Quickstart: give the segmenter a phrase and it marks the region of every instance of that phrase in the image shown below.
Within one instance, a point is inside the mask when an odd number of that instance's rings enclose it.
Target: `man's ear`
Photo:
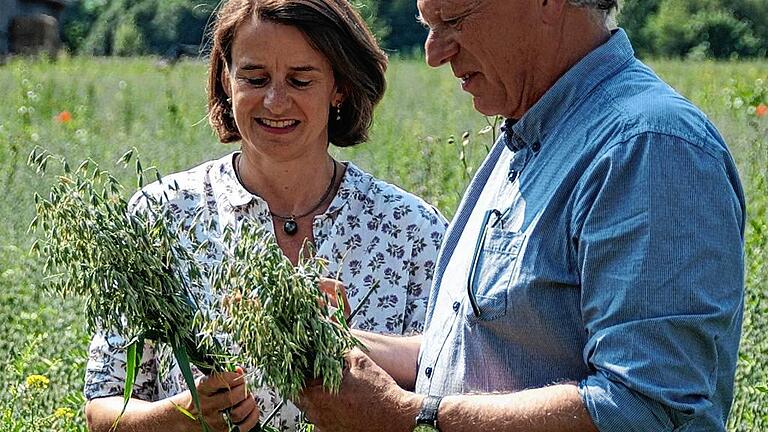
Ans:
[[[561,20],[567,6],[567,0],[538,0],[541,1],[542,11],[542,19],[545,24],[554,25],[558,25]]]

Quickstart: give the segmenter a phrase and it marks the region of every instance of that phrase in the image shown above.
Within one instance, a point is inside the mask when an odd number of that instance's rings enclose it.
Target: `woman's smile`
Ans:
[[[278,134],[287,134],[295,131],[301,122],[297,120],[293,119],[287,120],[276,120],[265,118],[256,118],[255,120],[258,125],[264,130],[269,133]]]

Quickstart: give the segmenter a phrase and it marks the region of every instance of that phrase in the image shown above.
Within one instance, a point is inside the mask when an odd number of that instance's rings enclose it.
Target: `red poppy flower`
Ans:
[[[767,115],[768,113],[768,106],[765,106],[767,105],[761,103],[761,104],[756,107],[755,114],[758,117],[763,117]]]
[[[62,124],[70,122],[72,120],[72,116],[70,112],[66,111],[62,111],[54,117],[55,121]]]

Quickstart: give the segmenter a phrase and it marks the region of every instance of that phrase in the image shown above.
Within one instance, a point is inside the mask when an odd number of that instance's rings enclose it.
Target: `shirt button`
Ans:
[[[425,370],[425,375],[429,378],[431,377],[433,370],[431,367],[427,367]]]
[[[458,301],[453,303],[453,310],[456,312],[458,312],[460,308],[460,301],[459,303]]]
[[[541,146],[540,142],[537,141],[532,144],[532,151],[536,153],[540,152]]]
[[[518,175],[518,171],[514,169],[511,169],[508,176],[508,181],[512,183],[513,182],[517,179]]]

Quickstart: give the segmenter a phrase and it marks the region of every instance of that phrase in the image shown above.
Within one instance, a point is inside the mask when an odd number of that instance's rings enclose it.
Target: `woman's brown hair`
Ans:
[[[229,0],[218,11],[212,34],[213,45],[210,57],[208,91],[208,120],[224,144],[242,139],[232,114],[232,107],[223,86],[222,74],[228,66],[232,64],[231,49],[237,27],[251,17],[262,20],[296,27],[304,33],[312,46],[326,57],[333,69],[337,88],[344,98],[341,110],[341,120],[336,120],[336,109],[330,110],[328,125],[330,143],[342,147],[351,146],[367,140],[375,105],[382,99],[386,86],[385,75],[387,64],[387,58],[360,16],[346,0]]]

